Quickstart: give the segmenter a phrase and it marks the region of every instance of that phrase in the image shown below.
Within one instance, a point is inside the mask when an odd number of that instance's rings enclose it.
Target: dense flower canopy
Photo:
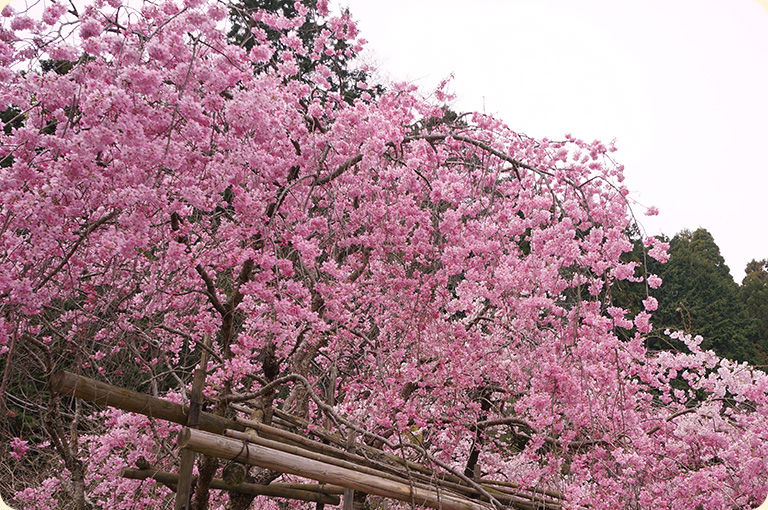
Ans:
[[[412,86],[396,83],[380,94],[368,94],[366,83],[355,83],[358,97],[351,102],[338,91],[338,72],[329,62],[346,65],[361,45],[349,16],[331,16],[322,0],[310,8],[297,2],[295,17],[255,11],[254,46],[247,50],[226,40],[227,5],[196,0],[131,3],[109,0],[69,14],[62,3],[48,3],[39,21],[6,7],[0,39],[0,109],[4,109],[0,149],[0,343],[5,373],[3,413],[21,401],[45,418],[38,431],[19,419],[6,426],[14,438],[5,445],[18,466],[47,463],[51,473],[16,494],[20,508],[53,508],[56,500],[81,502],[91,508],[153,508],[170,497],[164,488],[115,476],[140,456],[173,470],[173,428],[112,409],[96,415],[47,396],[45,384],[56,370],[66,369],[184,401],[204,335],[212,335],[212,363],[205,392],[219,413],[233,413],[223,403],[279,380],[278,390],[260,395],[265,421],[273,407],[290,411],[316,424],[346,430],[340,416],[393,445],[416,444],[434,459],[474,476],[560,491],[568,508],[739,508],[760,502],[768,489],[767,379],[764,373],[699,350],[698,339],[672,332],[688,351],[648,353],[644,343],[657,302],[650,296],[637,314],[612,303],[611,288],[617,280],[642,281],[655,288],[661,280],[621,256],[633,248],[626,234],[632,219],[621,167],[612,162],[612,146],[568,136],[561,141],[531,139],[484,115],[449,116],[444,87],[425,100]],[[308,46],[296,34],[310,16],[318,32]],[[666,245],[649,237],[648,255],[664,261]],[[299,72],[298,59],[320,62],[310,73]],[[267,37],[265,26],[281,35],[278,42]],[[325,414],[318,400],[335,409]],[[227,497],[211,501],[223,508]]]

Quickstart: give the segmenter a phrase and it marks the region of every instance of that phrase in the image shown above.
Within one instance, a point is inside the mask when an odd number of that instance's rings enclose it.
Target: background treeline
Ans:
[[[656,274],[664,280],[659,289],[646,289],[645,285],[622,282],[613,291],[613,302],[636,312],[642,310],[642,299],[649,294],[658,300],[658,309],[653,314],[654,332],[661,333],[666,329],[683,331],[704,337],[702,348],[714,350],[720,356],[739,361],[746,361],[757,366],[768,366],[768,259],[752,260],[745,268],[746,275],[740,285],[735,282],[712,235],[703,227],[693,231],[683,230],[671,239],[665,239],[670,245],[668,263],[662,264],[644,255],[642,243],[636,229],[632,232],[635,246],[633,252],[626,254],[626,259],[644,263],[648,272]],[[649,337],[648,346],[652,349],[681,348],[659,334]]]

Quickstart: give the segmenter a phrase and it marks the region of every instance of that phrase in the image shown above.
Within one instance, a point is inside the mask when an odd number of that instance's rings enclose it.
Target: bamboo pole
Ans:
[[[197,430],[185,428],[181,433],[178,440],[178,447],[189,448],[203,454],[237,461],[284,473],[288,473],[372,494],[442,510],[490,510],[490,506],[477,501],[470,500],[455,495],[422,488],[345,468],[306,458],[255,444]]]
[[[111,385],[68,372],[63,371],[55,374],[51,382],[51,391],[64,395],[76,397],[85,400],[118,408],[126,411],[139,413],[152,418],[161,419],[183,425],[187,424],[188,407],[183,405]],[[221,433],[226,429],[245,430],[244,426],[234,421],[208,413],[202,412],[200,418],[199,428],[208,432]]]
[[[545,495],[557,500],[561,500],[565,498],[561,493],[545,489],[531,488],[523,488],[523,486],[517,483],[487,479],[481,479],[480,483],[484,485],[495,485],[518,491],[523,491],[532,493],[536,495]]]
[[[357,446],[369,459],[374,459],[380,462],[389,462],[403,466],[410,470],[419,472],[431,478],[435,476],[444,477],[450,477],[458,483],[462,483],[461,479],[449,473],[441,473],[437,474],[432,470],[422,465],[412,461],[404,459],[399,456],[364,443],[358,443]],[[337,434],[323,428],[310,423],[309,421],[279,409],[275,409],[275,415],[292,426],[305,430],[309,434],[314,435],[337,445],[342,449],[346,448],[346,440]]]
[[[288,426],[304,430],[311,434],[339,447],[343,449],[346,444],[345,440],[339,435],[321,427],[313,426],[309,423],[309,421],[282,410],[275,408],[274,415]]]
[[[346,458],[324,455],[316,451],[316,445],[308,444],[306,448],[295,445],[272,440],[252,434],[226,430],[224,435],[235,439],[326,463],[402,483],[409,483],[407,474],[398,470],[393,466],[372,462],[362,457],[347,452],[339,452],[345,454]],[[533,510],[535,503],[543,503],[547,509],[555,510],[561,508],[561,504],[557,501],[519,491],[512,491],[484,486],[483,488],[504,504],[515,505],[522,510]],[[451,491],[457,495],[479,498],[486,501],[475,488],[441,479],[431,479],[415,471],[412,475],[415,480],[415,486],[431,491],[432,484],[437,484],[441,489]],[[380,470],[369,466],[369,464],[379,464]],[[238,419],[242,423],[246,424],[252,422]],[[333,448],[327,445],[318,444],[327,448]],[[311,443],[315,443],[310,440],[305,440]],[[381,468],[388,469],[384,472]],[[333,453],[339,453],[337,449]]]
[[[333,446],[315,441],[294,433],[255,421],[236,417],[237,422],[249,428],[255,429],[260,437],[287,444],[352,462],[381,471],[384,471],[408,480],[408,476],[401,464],[388,463],[366,457],[350,451],[345,451]],[[245,437],[240,432],[225,431],[223,435],[229,435],[238,439]],[[382,450],[375,450],[377,453],[376,457],[382,457]],[[356,442],[354,447],[367,446]],[[249,434],[249,441],[253,436]],[[432,478],[424,478],[429,480]]]
[[[234,431],[226,431],[225,436],[244,442],[249,446],[256,445],[312,460],[373,476],[401,483],[408,483],[407,475],[397,472],[391,473],[369,467],[356,462],[350,461],[327,455],[311,450],[292,445],[270,440],[251,434]],[[428,484],[416,484],[420,487],[427,490],[432,490]]]
[[[354,490],[349,488],[345,488],[343,496],[343,503],[342,510],[353,510],[353,506],[355,494]],[[356,437],[356,433],[354,430],[350,430],[348,434],[346,446],[346,451],[353,454],[354,452],[354,445]]]
[[[67,372],[58,372],[51,380],[51,391],[145,415],[152,418],[162,419],[183,425],[187,423],[188,410],[186,406],[125,389]],[[467,494],[475,495],[477,491],[463,484],[459,478],[447,473],[436,474],[426,467],[364,444],[357,445],[377,461],[362,456],[366,465],[375,469],[386,469],[396,475],[403,476],[399,469],[382,461],[388,461],[413,470],[418,478],[437,476],[444,488],[449,488]],[[562,500],[562,495],[551,491],[543,490],[518,488],[514,495],[500,488],[493,496],[522,508],[526,507],[525,500],[543,503],[549,508],[557,508],[559,503],[540,497],[541,492],[553,498]],[[278,428],[261,424],[263,434],[286,442],[317,449],[331,455],[346,458],[349,453],[339,450],[331,451],[331,447]],[[226,430],[243,431],[254,423],[249,420],[231,420],[208,413],[202,412],[200,419],[200,430],[221,434]],[[301,428],[308,428],[308,422],[276,408],[275,413],[283,420]],[[315,429],[311,432],[342,446],[343,442],[339,436],[329,431]],[[488,489],[487,484],[507,485],[501,482],[482,479],[481,483]],[[501,496],[500,492],[507,492],[506,496]],[[523,491],[530,494],[522,494],[518,491]]]
[[[288,431],[242,418],[235,418],[239,423],[255,429],[264,437],[284,443],[289,443],[315,452],[319,452],[378,470],[383,470],[399,477],[405,481],[409,476],[402,469],[411,470],[411,476],[423,484],[439,483],[440,487],[471,497],[481,497],[477,490],[467,485],[458,477],[446,472],[437,473],[424,466],[358,442],[359,447],[376,460],[358,455],[354,455],[335,447],[318,442]],[[494,488],[482,483],[484,489],[492,494],[496,499],[505,504],[514,505],[522,509],[532,509],[534,504],[544,504],[547,509],[555,510],[562,507],[562,495],[548,491],[538,491],[534,489],[524,489],[519,486],[514,490]],[[307,427],[308,422],[276,408],[275,414],[286,422],[299,427]],[[340,440],[340,437],[327,430],[312,427],[311,432],[321,437]],[[247,438],[241,433],[231,433],[227,430],[225,434],[240,439]],[[542,492],[556,499],[547,499]],[[276,447],[267,444],[266,447]],[[252,436],[247,439],[253,441]],[[291,454],[291,450],[284,450]]]
[[[221,479],[213,479],[210,485],[211,488],[232,491],[256,496],[260,495],[313,502],[319,502],[334,505],[340,505],[340,498],[334,494],[343,492],[343,488],[331,486],[326,487],[310,484],[276,484],[264,485],[245,483],[234,485],[228,484]],[[128,468],[122,468],[121,476],[132,479],[143,480],[150,478],[164,484],[177,484],[179,480],[178,474],[152,470],[144,470]]]

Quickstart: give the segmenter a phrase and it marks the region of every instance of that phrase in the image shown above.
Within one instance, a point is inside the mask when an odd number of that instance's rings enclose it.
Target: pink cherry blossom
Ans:
[[[649,297],[642,301],[645,308],[645,310],[651,312],[651,311],[655,311],[658,307],[658,301],[653,297],[649,296]]]
[[[655,206],[651,206],[646,209],[645,214],[645,215],[650,216],[655,216],[659,214],[659,209]]]
[[[28,441],[15,437],[10,442],[10,446],[12,451],[8,454],[12,457],[16,459],[20,459],[27,453],[28,449],[27,445]]]
[[[111,1],[79,9],[79,18],[49,6],[41,23],[6,9],[0,39],[0,104],[17,118],[0,132],[0,350],[7,370],[7,400],[40,412],[52,423],[35,429],[30,420],[9,443],[8,469],[25,473],[44,465],[45,473],[12,481],[17,507],[34,510],[68,505],[119,510],[170,507],[174,494],[162,485],[120,478],[119,471],[142,456],[160,470],[177,470],[176,424],[51,397],[46,385],[55,370],[65,369],[186,404],[191,373],[210,334],[210,361],[204,392],[209,410],[222,413],[225,398],[259,391],[272,379],[283,383],[261,395],[253,405],[295,413],[308,421],[307,433],[325,427],[346,437],[352,422],[389,450],[423,463],[427,454],[456,471],[562,494],[563,508],[744,508],[762,501],[768,488],[768,376],[756,368],[719,359],[686,333],[652,331],[653,296],[643,300],[643,310],[621,308],[611,301],[617,286],[645,279],[652,290],[662,281],[641,265],[622,260],[633,246],[626,233],[633,217],[621,166],[612,162],[613,145],[576,138],[534,140],[485,115],[475,113],[450,122],[448,80],[432,93],[403,82],[350,99],[339,91],[345,55],[363,44],[349,15],[330,16],[327,2],[298,2],[297,16],[256,10],[252,49],[228,43],[223,5],[205,0],[126,3]],[[649,256],[664,263],[669,243],[653,237],[643,240]],[[317,23],[316,38],[306,48],[299,32],[309,18]],[[43,72],[40,61],[68,59],[72,68]],[[45,44],[31,44],[13,31],[36,30]],[[215,493],[209,503],[216,510],[229,507],[227,493]],[[262,497],[251,508],[277,508]],[[670,348],[656,351],[659,335]]]

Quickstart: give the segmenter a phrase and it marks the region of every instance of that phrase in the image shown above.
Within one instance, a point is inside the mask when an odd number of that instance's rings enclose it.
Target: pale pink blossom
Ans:
[[[657,309],[658,307],[658,302],[655,297],[649,296],[649,297],[643,300],[643,303],[645,310],[650,311],[648,312],[653,311]]]
[[[651,206],[646,209],[645,214],[647,216],[655,216],[659,214],[659,209],[655,206]]]
[[[656,275],[655,274],[652,274],[648,275],[647,280],[649,287],[653,288],[654,289],[658,288],[662,283],[662,279]]]

